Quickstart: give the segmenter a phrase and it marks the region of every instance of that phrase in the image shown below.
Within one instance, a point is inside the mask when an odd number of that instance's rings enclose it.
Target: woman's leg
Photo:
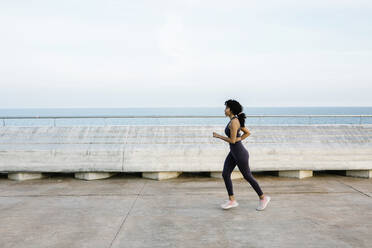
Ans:
[[[230,151],[226,158],[224,162],[224,166],[222,174],[229,197],[230,200],[234,200],[235,199],[233,195],[233,187],[231,178],[231,174],[234,169],[236,165],[235,159],[233,157]]]
[[[263,198],[263,193],[258,183],[251,173],[249,166],[249,156],[248,152],[244,153],[242,152],[240,153],[239,154],[239,159],[237,164],[238,164],[239,169],[244,177],[250,184],[254,189],[259,197],[262,198]]]

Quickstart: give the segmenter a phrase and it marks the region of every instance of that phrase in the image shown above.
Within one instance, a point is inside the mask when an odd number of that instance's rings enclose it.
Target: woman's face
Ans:
[[[230,112],[231,114],[230,109],[227,105],[225,108],[225,116],[230,116]]]

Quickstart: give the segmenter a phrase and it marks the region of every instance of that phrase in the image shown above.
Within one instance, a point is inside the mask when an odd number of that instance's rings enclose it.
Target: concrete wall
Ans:
[[[221,171],[225,158],[229,151],[229,143],[212,137],[212,131],[222,134],[225,126],[101,126],[47,127],[6,127],[0,127],[0,172],[30,171],[41,172],[69,172],[90,171],[123,172],[180,171],[188,172],[207,171]],[[250,155],[250,167],[252,171],[285,170],[334,170],[357,169],[372,169],[372,125],[340,125],[258,126],[248,126],[252,134],[243,143]]]

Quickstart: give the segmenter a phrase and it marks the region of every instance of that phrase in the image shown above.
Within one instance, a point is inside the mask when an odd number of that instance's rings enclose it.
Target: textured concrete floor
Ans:
[[[372,247],[372,179],[356,178],[322,172],[314,172],[314,177],[304,179],[282,178],[262,173],[253,173],[264,191],[273,198],[265,211],[255,211],[259,199],[247,181],[243,179],[237,179],[233,181],[236,198],[240,204],[236,209],[222,210],[219,206],[227,197],[223,180],[210,178],[202,174],[185,173],[178,178],[164,181],[157,181],[141,178],[139,174],[119,174],[109,179],[87,181],[75,179],[72,174],[49,174],[50,178],[19,182],[8,180],[4,174],[0,176],[0,243],[2,248],[11,247],[64,247],[187,247],[368,247]]]

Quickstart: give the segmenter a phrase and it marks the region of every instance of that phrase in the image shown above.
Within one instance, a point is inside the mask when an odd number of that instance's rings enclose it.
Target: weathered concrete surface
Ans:
[[[118,173],[114,172],[116,173],[104,172],[76,172],[78,173],[74,173],[75,178],[86,180],[92,180],[103,179],[111,177],[116,174]]]
[[[283,247],[287,248],[310,247],[370,247],[372,240],[372,179],[355,178],[314,172],[314,176],[300,180],[292,178],[283,178],[253,173],[264,192],[272,197],[272,201],[264,211],[256,211],[258,197],[247,181],[243,179],[233,181],[236,199],[241,203],[236,209],[222,210],[219,206],[228,196],[222,179],[211,178],[206,175],[193,175],[185,172],[177,178],[164,181],[142,179],[140,173],[130,174],[119,174],[107,179],[91,181],[73,179],[73,174],[53,175],[45,179],[19,182],[7,179],[5,174],[0,179],[0,243],[2,248],[47,247],[63,248],[86,247],[142,247],[213,247]]]
[[[143,178],[145,178],[157,180],[164,180],[173,178],[177,178],[182,172],[143,172],[142,175]]]
[[[223,135],[224,126],[97,126],[53,127],[0,127],[0,171],[9,172],[25,171],[46,172],[134,172],[197,171],[202,172],[219,171],[229,151],[229,143],[212,137],[213,130]],[[339,125],[256,126],[248,126],[252,134],[242,142],[250,153],[250,167],[252,171],[295,170],[357,170],[372,169],[372,124],[358,125],[350,125],[343,124]]]
[[[313,175],[313,171],[309,170],[286,170],[284,171],[278,171],[278,176],[283,177],[289,177],[303,179],[301,178],[312,177]]]
[[[20,172],[18,173],[8,173],[8,179],[21,181],[26,180],[31,180],[45,178],[46,176],[46,175],[42,173],[32,172]]]
[[[366,178],[372,178],[372,170],[347,170],[346,173],[347,176],[361,177]]]

